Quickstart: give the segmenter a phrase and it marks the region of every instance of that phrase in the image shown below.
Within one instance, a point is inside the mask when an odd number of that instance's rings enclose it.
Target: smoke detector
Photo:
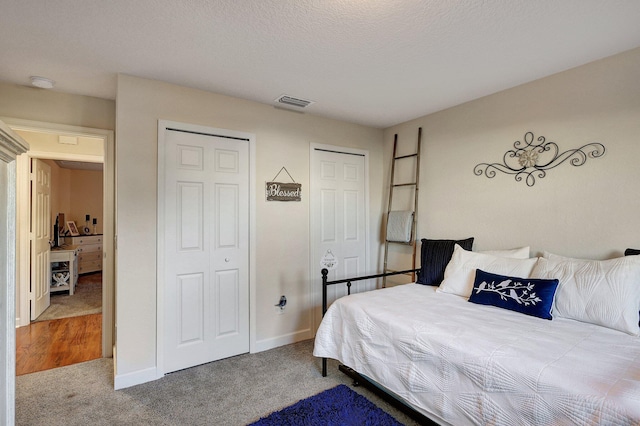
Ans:
[[[30,78],[31,82],[32,85],[36,87],[46,89],[50,89],[54,87],[55,83],[56,82],[52,80],[44,77],[35,76],[31,76]]]
[[[307,107],[316,102],[313,101],[287,95],[280,95],[275,101],[280,105],[291,106],[302,109]]]

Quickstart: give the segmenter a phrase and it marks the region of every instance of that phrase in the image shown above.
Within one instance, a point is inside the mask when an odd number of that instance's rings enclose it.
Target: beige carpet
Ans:
[[[43,321],[70,317],[93,314],[102,312],[102,273],[99,272],[80,276],[73,296],[69,296],[68,292],[51,293],[51,305],[34,321]]]
[[[321,377],[321,360],[312,356],[313,340],[301,342],[254,354],[246,354],[171,373],[158,380],[117,391],[113,391],[113,361],[105,358],[74,365],[16,377],[16,396],[15,400],[16,426],[99,426],[126,425],[181,426],[185,425],[230,426],[242,426],[303,399],[340,384],[351,385],[351,379],[337,370],[337,362],[329,360],[328,377]],[[420,426],[417,422],[397,410],[362,386],[354,389],[407,426]]]

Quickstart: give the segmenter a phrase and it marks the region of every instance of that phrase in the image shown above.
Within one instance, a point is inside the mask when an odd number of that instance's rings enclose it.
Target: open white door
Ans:
[[[52,238],[51,213],[51,167],[39,159],[32,159],[30,176],[31,186],[31,297],[31,308],[30,319],[34,320],[44,312],[50,305],[50,277],[51,273],[50,258],[50,242]]]
[[[165,373],[248,352],[249,346],[249,140],[164,127],[159,129],[161,133],[159,151],[162,150],[159,180],[163,201],[160,223],[163,241],[160,256],[163,287],[161,305],[163,321],[164,362],[163,369]]]

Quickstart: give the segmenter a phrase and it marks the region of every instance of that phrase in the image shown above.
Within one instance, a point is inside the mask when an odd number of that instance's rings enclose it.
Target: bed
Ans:
[[[439,286],[413,283],[342,297],[330,305],[316,334],[314,356],[337,360],[367,378],[417,412],[440,425],[593,425],[640,425],[640,341],[639,333],[640,287],[640,256],[624,257],[607,261],[583,261],[546,253],[540,258],[514,260],[499,253],[475,254],[453,243],[453,253],[439,258],[446,266]],[[492,276],[517,278],[529,268],[524,287],[537,280],[557,282],[547,309],[553,320],[536,315],[480,302],[469,303],[481,287],[489,288]],[[516,293],[494,291],[506,289],[515,282],[498,279],[492,288],[501,303]],[[514,308],[540,310],[540,302],[523,306],[526,300],[550,298],[531,291]],[[607,292],[614,293],[611,301],[602,301]],[[423,280],[428,272],[421,270],[419,275]],[[471,295],[466,294],[471,279]],[[426,255],[423,239],[423,263]]]

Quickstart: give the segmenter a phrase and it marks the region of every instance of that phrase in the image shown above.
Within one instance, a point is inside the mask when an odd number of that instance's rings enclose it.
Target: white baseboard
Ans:
[[[260,352],[271,349],[309,339],[313,337],[314,335],[310,329],[305,329],[292,333],[272,338],[256,341],[255,348],[255,352]]]
[[[119,375],[116,374],[114,380],[114,389],[118,390],[156,380],[164,377],[155,366],[147,369]],[[306,329],[276,337],[257,341],[255,347],[255,352],[260,352],[286,345],[295,343],[312,338],[314,335],[310,329]],[[114,366],[117,372],[116,361],[116,350],[114,347]]]
[[[133,372],[119,375],[115,375],[114,380],[114,389],[117,390],[126,388],[137,385],[156,380],[163,376],[158,376],[158,371],[156,367],[150,368]]]

